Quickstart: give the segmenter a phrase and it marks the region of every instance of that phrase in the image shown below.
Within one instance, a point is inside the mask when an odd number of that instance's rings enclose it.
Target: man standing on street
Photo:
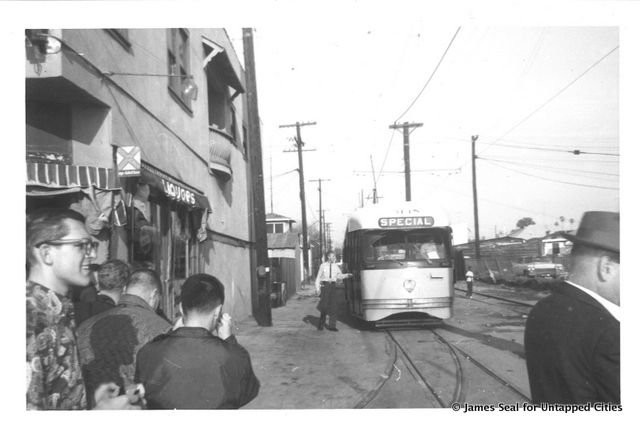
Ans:
[[[351,274],[342,274],[340,265],[336,263],[336,257],[334,251],[328,251],[326,255],[327,261],[320,265],[315,282],[316,294],[320,294],[320,300],[316,308],[320,311],[320,317],[317,329],[322,330],[325,326],[326,318],[329,317],[329,322],[326,326],[327,330],[337,332],[336,324],[337,322],[337,302],[336,287],[337,281],[346,278],[351,277]]]
[[[54,409],[69,410],[86,408],[86,392],[80,367],[75,334],[75,321],[72,301],[69,295],[71,286],[87,286],[90,282],[90,262],[96,256],[97,242],[93,242],[85,227],[85,218],[80,214],[70,209],[43,209],[32,213],[27,217],[26,238],[26,249],[28,268],[28,277],[26,285],[26,324],[27,410],[49,410]],[[94,395],[98,409],[140,409],[129,404],[129,398],[125,395],[118,396],[118,388],[113,384],[102,384]]]
[[[141,269],[133,272],[126,285],[124,294],[120,298],[117,306],[86,320],[78,329],[78,344],[80,359],[89,397],[97,385],[106,382],[113,382],[123,389],[128,389],[134,386],[135,363],[136,355],[140,348],[157,336],[168,331],[171,326],[167,321],[155,313],[162,295],[162,283],[155,270]],[[93,402],[88,403],[93,407]]]
[[[469,266],[466,274],[465,277],[467,288],[466,297],[468,298],[472,298],[474,279],[474,274],[471,266]]]
[[[253,371],[248,352],[238,344],[232,330],[230,315],[221,312],[224,301],[224,287],[216,277],[205,274],[196,274],[185,281],[181,290],[182,323],[173,330],[157,337],[141,349],[137,356],[135,381],[144,385],[148,409],[236,409],[245,405],[258,395],[260,384]]]
[[[533,403],[567,403],[620,402],[620,278],[619,213],[609,212],[585,212],[576,235],[566,234],[565,237],[574,243],[571,253],[568,279],[551,295],[541,300],[530,312],[525,329],[525,345],[526,359]]]

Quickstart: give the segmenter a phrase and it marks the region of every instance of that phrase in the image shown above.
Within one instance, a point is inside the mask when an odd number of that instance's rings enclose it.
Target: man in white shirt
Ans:
[[[620,293],[619,213],[609,212],[585,212],[576,235],[566,234],[566,238],[574,242],[571,254],[568,280],[559,286],[552,295],[541,300],[530,312],[525,329],[525,352],[533,403],[592,403],[597,402],[620,403]]]
[[[320,301],[317,308],[320,312],[320,319],[317,327],[319,331],[324,328],[327,316],[330,318],[326,328],[331,331],[337,332],[336,324],[337,318],[337,306],[336,283],[344,278],[351,277],[351,274],[342,274],[340,265],[336,263],[336,257],[334,251],[328,251],[326,255],[327,261],[320,265],[315,282],[316,294],[320,294]]]

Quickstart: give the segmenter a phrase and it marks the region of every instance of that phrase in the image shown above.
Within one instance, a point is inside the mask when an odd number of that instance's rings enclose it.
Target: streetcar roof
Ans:
[[[439,227],[450,226],[450,221],[446,212],[439,205],[413,202],[403,202],[391,204],[377,204],[364,207],[356,210],[348,220],[346,232],[350,232],[362,229],[403,229],[416,228]]]

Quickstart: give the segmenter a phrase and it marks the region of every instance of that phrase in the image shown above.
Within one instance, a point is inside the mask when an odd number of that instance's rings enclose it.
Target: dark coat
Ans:
[[[77,335],[79,354],[91,407],[93,393],[99,384],[113,381],[123,389],[132,384],[134,379],[136,354],[141,347],[157,336],[169,330],[171,325],[155,313],[153,309],[140,297],[128,294],[123,294],[117,306],[113,308],[88,319],[77,329]]]
[[[245,405],[258,395],[260,384],[253,371],[248,352],[238,344],[233,335],[226,340],[213,336],[207,329],[194,327],[182,327],[156,338],[141,349],[137,355],[136,382],[142,382],[145,388],[145,398],[149,409],[235,409]]]
[[[115,301],[107,295],[97,294],[95,300],[82,300],[74,303],[74,308],[76,323],[76,325],[79,325],[89,318],[112,308],[116,306]]]
[[[599,303],[593,298],[572,285],[563,283],[556,292],[537,303],[530,313],[526,324],[525,335],[525,347],[527,367],[533,403],[545,402],[554,403],[620,402],[620,323]]]

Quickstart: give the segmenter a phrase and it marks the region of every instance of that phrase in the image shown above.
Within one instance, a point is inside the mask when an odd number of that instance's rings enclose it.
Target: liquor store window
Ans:
[[[181,204],[166,198],[157,190],[144,183],[138,185],[132,197],[130,216],[131,220],[128,224],[129,248],[129,261],[134,268],[148,268],[157,272],[163,281],[163,295],[160,308],[170,320],[177,312],[175,306],[177,296],[185,279],[190,275],[200,271],[198,252],[197,229],[202,219],[202,210],[191,210]]]
[[[172,28],[167,30],[168,69],[169,79],[169,90],[173,97],[184,105],[191,112],[191,98],[185,93],[184,88],[190,75],[189,37],[189,33],[186,29],[180,28]]]

